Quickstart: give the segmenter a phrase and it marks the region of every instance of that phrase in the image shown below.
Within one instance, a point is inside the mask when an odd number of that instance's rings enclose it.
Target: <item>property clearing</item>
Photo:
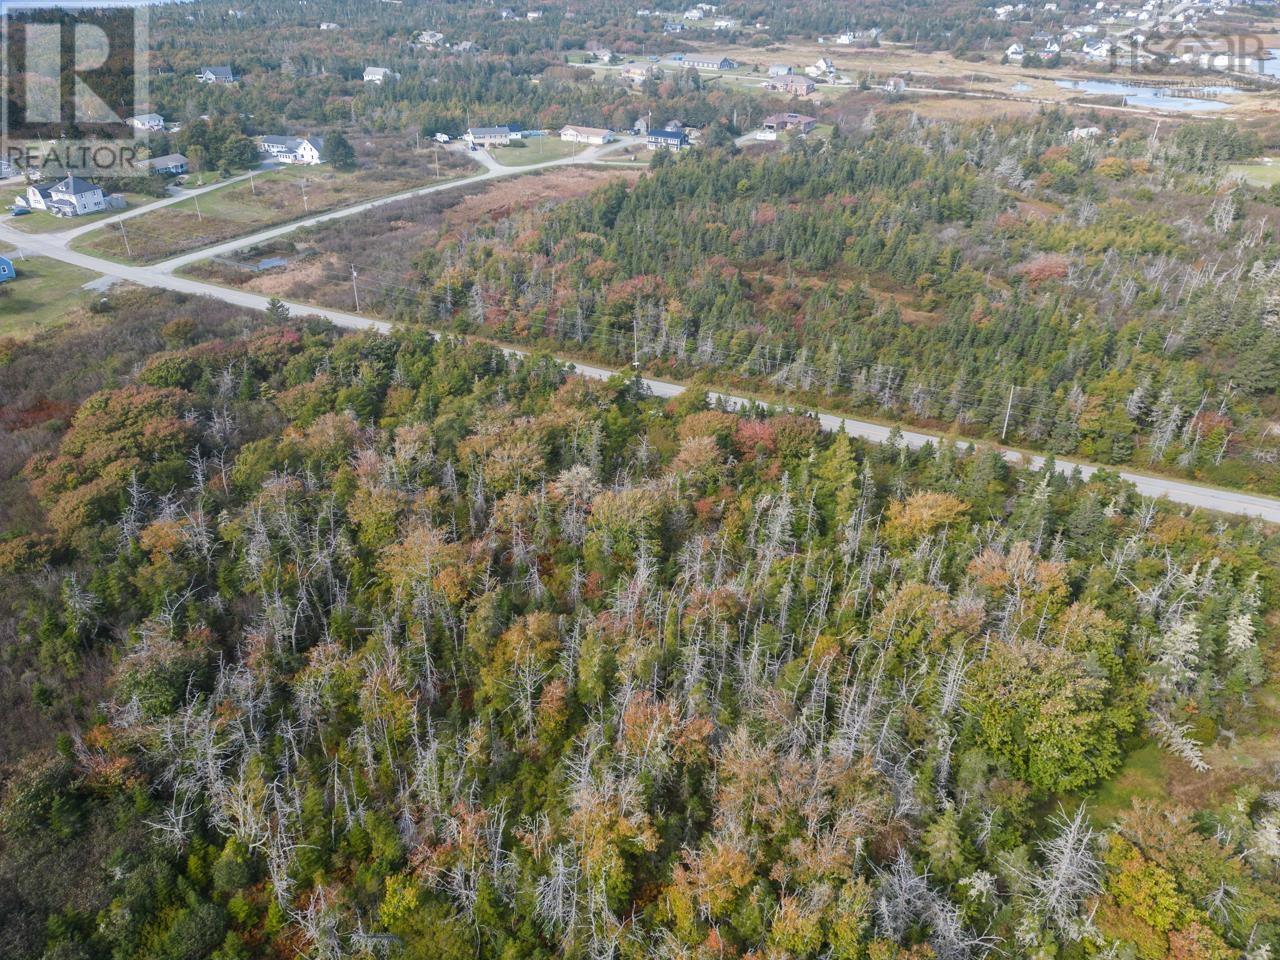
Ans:
[[[1256,163],[1246,164],[1234,164],[1229,166],[1229,174],[1242,176],[1250,184],[1262,187],[1268,187],[1280,184],[1280,161],[1267,158]]]
[[[415,170],[340,172],[324,165],[287,167],[269,171],[238,182],[89,233],[72,243],[74,249],[124,262],[149,263],[328,210],[454,178],[467,168],[465,160],[440,152],[440,178],[437,182],[432,165],[430,172]]]
[[[354,309],[357,289],[361,297],[361,312],[378,316],[392,316],[397,308],[415,303],[421,292],[422,278],[412,266],[424,249],[438,244],[456,230],[586,194],[614,178],[633,180],[642,173],[636,168],[556,167],[515,178],[461,185],[447,191],[405,199],[345,219],[341,230],[310,228],[257,249],[242,252],[238,260],[205,260],[183,271],[191,276],[267,295],[344,310]],[[358,274],[353,285],[352,266]]]
[[[11,337],[25,339],[66,319],[73,311],[73,307],[90,299],[93,295],[82,286],[98,276],[87,270],[45,257],[19,258],[6,251],[4,256],[12,256],[17,277],[0,286],[0,338]]]
[[[588,149],[588,145],[564,141],[554,134],[512,141],[511,145],[493,149],[491,153],[495,160],[506,166],[524,166],[570,156]]]

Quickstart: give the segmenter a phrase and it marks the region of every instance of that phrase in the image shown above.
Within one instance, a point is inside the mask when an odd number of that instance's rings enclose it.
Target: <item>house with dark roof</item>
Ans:
[[[28,186],[25,203],[30,209],[47,211],[57,216],[71,217],[100,212],[106,209],[106,200],[103,190],[95,184],[69,174],[65,179],[49,184],[32,184]]]
[[[683,61],[684,65],[704,70],[727,71],[737,69],[737,62],[727,57],[686,56]]]
[[[232,69],[228,66],[203,67],[196,75],[197,82],[211,84],[231,84],[237,81]]]
[[[650,150],[656,150],[663,149],[678,152],[690,146],[689,138],[683,130],[674,130],[663,129],[659,130],[650,130],[647,137],[647,145]]]
[[[324,138],[315,136],[307,137],[265,136],[258,139],[257,143],[259,151],[268,157],[282,163],[302,165],[313,165],[322,162],[324,147]]]

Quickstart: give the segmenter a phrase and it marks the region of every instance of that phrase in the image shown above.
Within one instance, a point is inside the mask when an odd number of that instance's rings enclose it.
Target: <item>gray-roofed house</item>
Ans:
[[[99,212],[107,208],[103,190],[95,184],[69,174],[64,179],[51,184],[30,184],[26,196],[26,205],[33,210],[44,210],[58,216],[72,217]]]
[[[509,144],[513,134],[508,126],[498,126],[496,127],[476,127],[468,128],[463,138],[475,146],[501,146]]]
[[[128,118],[126,122],[131,127],[138,130],[149,131],[160,131],[164,129],[164,118],[159,113],[147,113]]]
[[[147,159],[144,164],[150,173],[166,176],[175,176],[187,173],[189,169],[189,161],[183,154],[169,154]]]
[[[211,84],[230,84],[236,82],[236,78],[230,66],[214,66],[202,68],[196,75],[197,82]]]

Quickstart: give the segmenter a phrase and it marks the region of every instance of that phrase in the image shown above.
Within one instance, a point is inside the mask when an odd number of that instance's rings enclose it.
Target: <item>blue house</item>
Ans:
[[[664,130],[649,130],[647,137],[647,145],[650,150],[664,149],[678,152],[690,146],[687,135],[681,130]]]
[[[0,256],[0,283],[6,282],[15,279],[16,273],[12,261],[6,257]]]

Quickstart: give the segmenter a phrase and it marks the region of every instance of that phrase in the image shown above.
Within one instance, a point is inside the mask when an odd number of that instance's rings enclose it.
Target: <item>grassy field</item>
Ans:
[[[121,212],[121,210],[107,210],[99,213],[72,218],[62,218],[45,211],[34,211],[27,215],[10,219],[8,223],[16,229],[29,233],[42,233],[63,230],[97,221]],[[126,193],[125,198],[130,208],[152,202],[157,198],[138,194]]]
[[[1233,175],[1242,175],[1247,182],[1257,186],[1269,187],[1280,183],[1280,160],[1270,163],[1238,164],[1231,164],[1228,171]]]
[[[493,157],[500,163],[509,166],[523,166],[570,156],[577,152],[585,151],[590,145],[561,141],[557,135],[535,137],[513,142],[523,144],[523,146],[496,147],[492,152]]]
[[[363,169],[350,172],[336,171],[326,166],[290,167],[263,172],[251,178],[127,220],[124,231],[112,226],[88,233],[72,243],[75,249],[121,261],[149,263],[314,214],[436,182],[430,154],[425,155],[430,173],[415,169],[377,172]],[[447,180],[461,173],[465,163],[440,153],[440,180]]]
[[[18,277],[0,286],[0,337],[28,338],[42,329],[60,322],[74,305],[87,301],[93,294],[82,289],[82,285],[96,277],[94,273],[44,257],[13,260]]]

